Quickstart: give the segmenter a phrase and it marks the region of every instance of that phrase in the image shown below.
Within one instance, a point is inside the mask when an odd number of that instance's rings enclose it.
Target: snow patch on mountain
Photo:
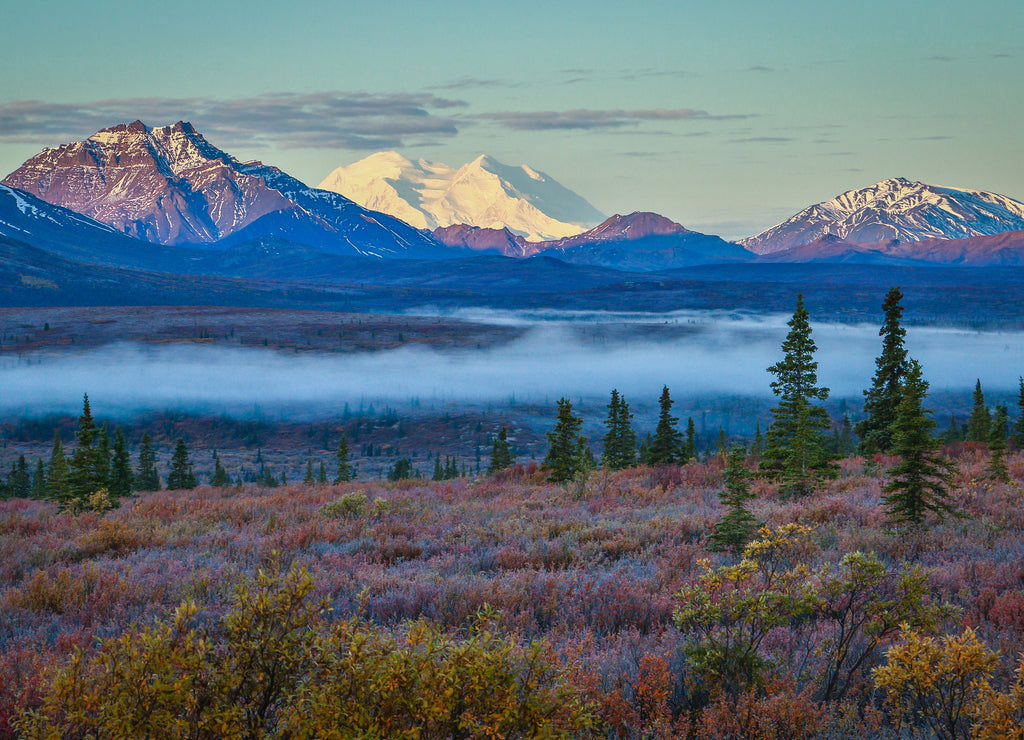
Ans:
[[[488,229],[507,229],[517,235],[536,241],[560,238],[580,233],[604,217],[590,203],[549,176],[526,165],[515,167],[503,164],[485,154],[458,169],[423,159],[414,162],[395,152],[379,152],[348,166],[337,168],[320,183],[320,188],[342,194],[363,206],[397,217],[418,228],[430,230],[461,224]]]

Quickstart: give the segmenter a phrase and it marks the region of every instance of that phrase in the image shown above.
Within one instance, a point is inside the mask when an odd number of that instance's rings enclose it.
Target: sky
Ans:
[[[642,4],[592,0],[496,3],[429,0],[405,2],[177,0],[171,3],[94,0],[0,0],[0,176],[44,148],[84,138],[101,128],[139,118],[153,126],[189,119],[211,143],[243,160],[261,159],[315,186],[333,169],[385,149],[458,167],[485,152],[510,165],[530,164],[580,194],[606,214],[653,210],[696,230],[736,239],[754,234],[815,203],[895,175],[940,185],[988,190],[1024,201],[1024,4],[1016,0],[863,0],[859,3],[651,0]]]

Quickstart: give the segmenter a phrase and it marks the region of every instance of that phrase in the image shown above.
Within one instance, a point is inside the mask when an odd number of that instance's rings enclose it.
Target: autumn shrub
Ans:
[[[887,653],[887,664],[874,670],[874,681],[885,693],[887,703],[899,721],[925,726],[941,740],[954,740],[968,737],[970,726],[970,709],[982,696],[989,677],[998,665],[998,656],[983,645],[970,628],[960,636],[948,635],[940,639],[926,637],[909,630],[901,643],[890,648]]]
[[[313,585],[310,575],[293,569],[287,576],[261,571],[252,583],[242,584],[236,591],[233,608],[223,618],[210,624],[194,602],[184,602],[170,619],[132,630],[117,639],[102,643],[96,651],[75,650],[67,664],[56,670],[45,686],[41,708],[26,713],[20,722],[24,738],[78,737],[187,738],[264,737],[276,722],[276,715],[309,665],[314,634],[311,626],[322,608],[308,598]]]
[[[336,624],[318,646],[318,659],[282,720],[285,735],[299,739],[335,739],[372,737],[436,739],[471,738],[583,737],[594,724],[589,710],[561,677],[561,671],[545,643],[535,641],[522,646],[497,634],[486,612],[477,619],[464,639],[453,638],[427,622],[412,622],[399,637],[383,633],[358,617]]]
[[[366,511],[367,495],[361,491],[344,493],[340,498],[323,505],[320,510],[321,515],[328,518],[337,518],[350,519],[363,517]]]

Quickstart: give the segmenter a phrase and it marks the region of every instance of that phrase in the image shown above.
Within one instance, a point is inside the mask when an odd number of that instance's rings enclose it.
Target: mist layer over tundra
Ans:
[[[200,344],[117,344],[91,350],[34,353],[0,359],[0,410],[6,414],[76,412],[85,391],[104,410],[123,413],[172,408],[202,411],[246,411],[323,416],[337,413],[347,403],[500,403],[505,401],[552,402],[558,398],[603,398],[614,387],[638,402],[655,399],[665,384],[676,398],[699,396],[770,396],[768,366],[779,360],[788,316],[754,317],[704,314],[638,315],[475,313],[466,319],[527,326],[520,338],[490,349],[442,351],[408,344],[395,349],[344,354],[229,348]],[[910,355],[921,362],[933,390],[967,390],[980,378],[987,390],[1014,391],[1024,368],[1024,333],[975,331],[932,327],[909,327],[906,342]],[[871,380],[880,344],[877,325],[813,324],[813,337],[818,345],[819,383],[829,387],[834,397],[858,397]]]

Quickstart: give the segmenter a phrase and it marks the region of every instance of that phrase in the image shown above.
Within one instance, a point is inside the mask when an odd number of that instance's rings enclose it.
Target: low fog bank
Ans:
[[[727,395],[770,396],[768,366],[780,359],[787,318],[692,314],[645,317],[645,323],[685,323],[687,331],[656,341],[625,330],[610,336],[586,337],[585,326],[601,319],[587,314],[573,321],[490,312],[489,321],[517,321],[530,327],[522,338],[493,349],[470,351],[440,351],[408,345],[396,349],[352,354],[319,354],[195,345],[120,344],[83,352],[30,355],[0,358],[0,412],[9,415],[79,412],[83,391],[107,414],[169,409],[244,412],[302,411],[303,415],[334,415],[347,403],[460,402],[553,401],[563,395],[572,398],[605,398],[613,387],[623,392],[631,403],[653,404],[666,383],[676,399]],[[921,361],[933,390],[968,391],[979,377],[987,391],[1014,391],[1024,368],[1024,333],[981,332],[947,328],[911,327],[906,342],[911,355]],[[880,346],[877,325],[814,324],[813,335],[818,345],[819,382],[831,388],[833,397],[858,397],[870,381]],[[637,325],[636,317],[615,316]]]

